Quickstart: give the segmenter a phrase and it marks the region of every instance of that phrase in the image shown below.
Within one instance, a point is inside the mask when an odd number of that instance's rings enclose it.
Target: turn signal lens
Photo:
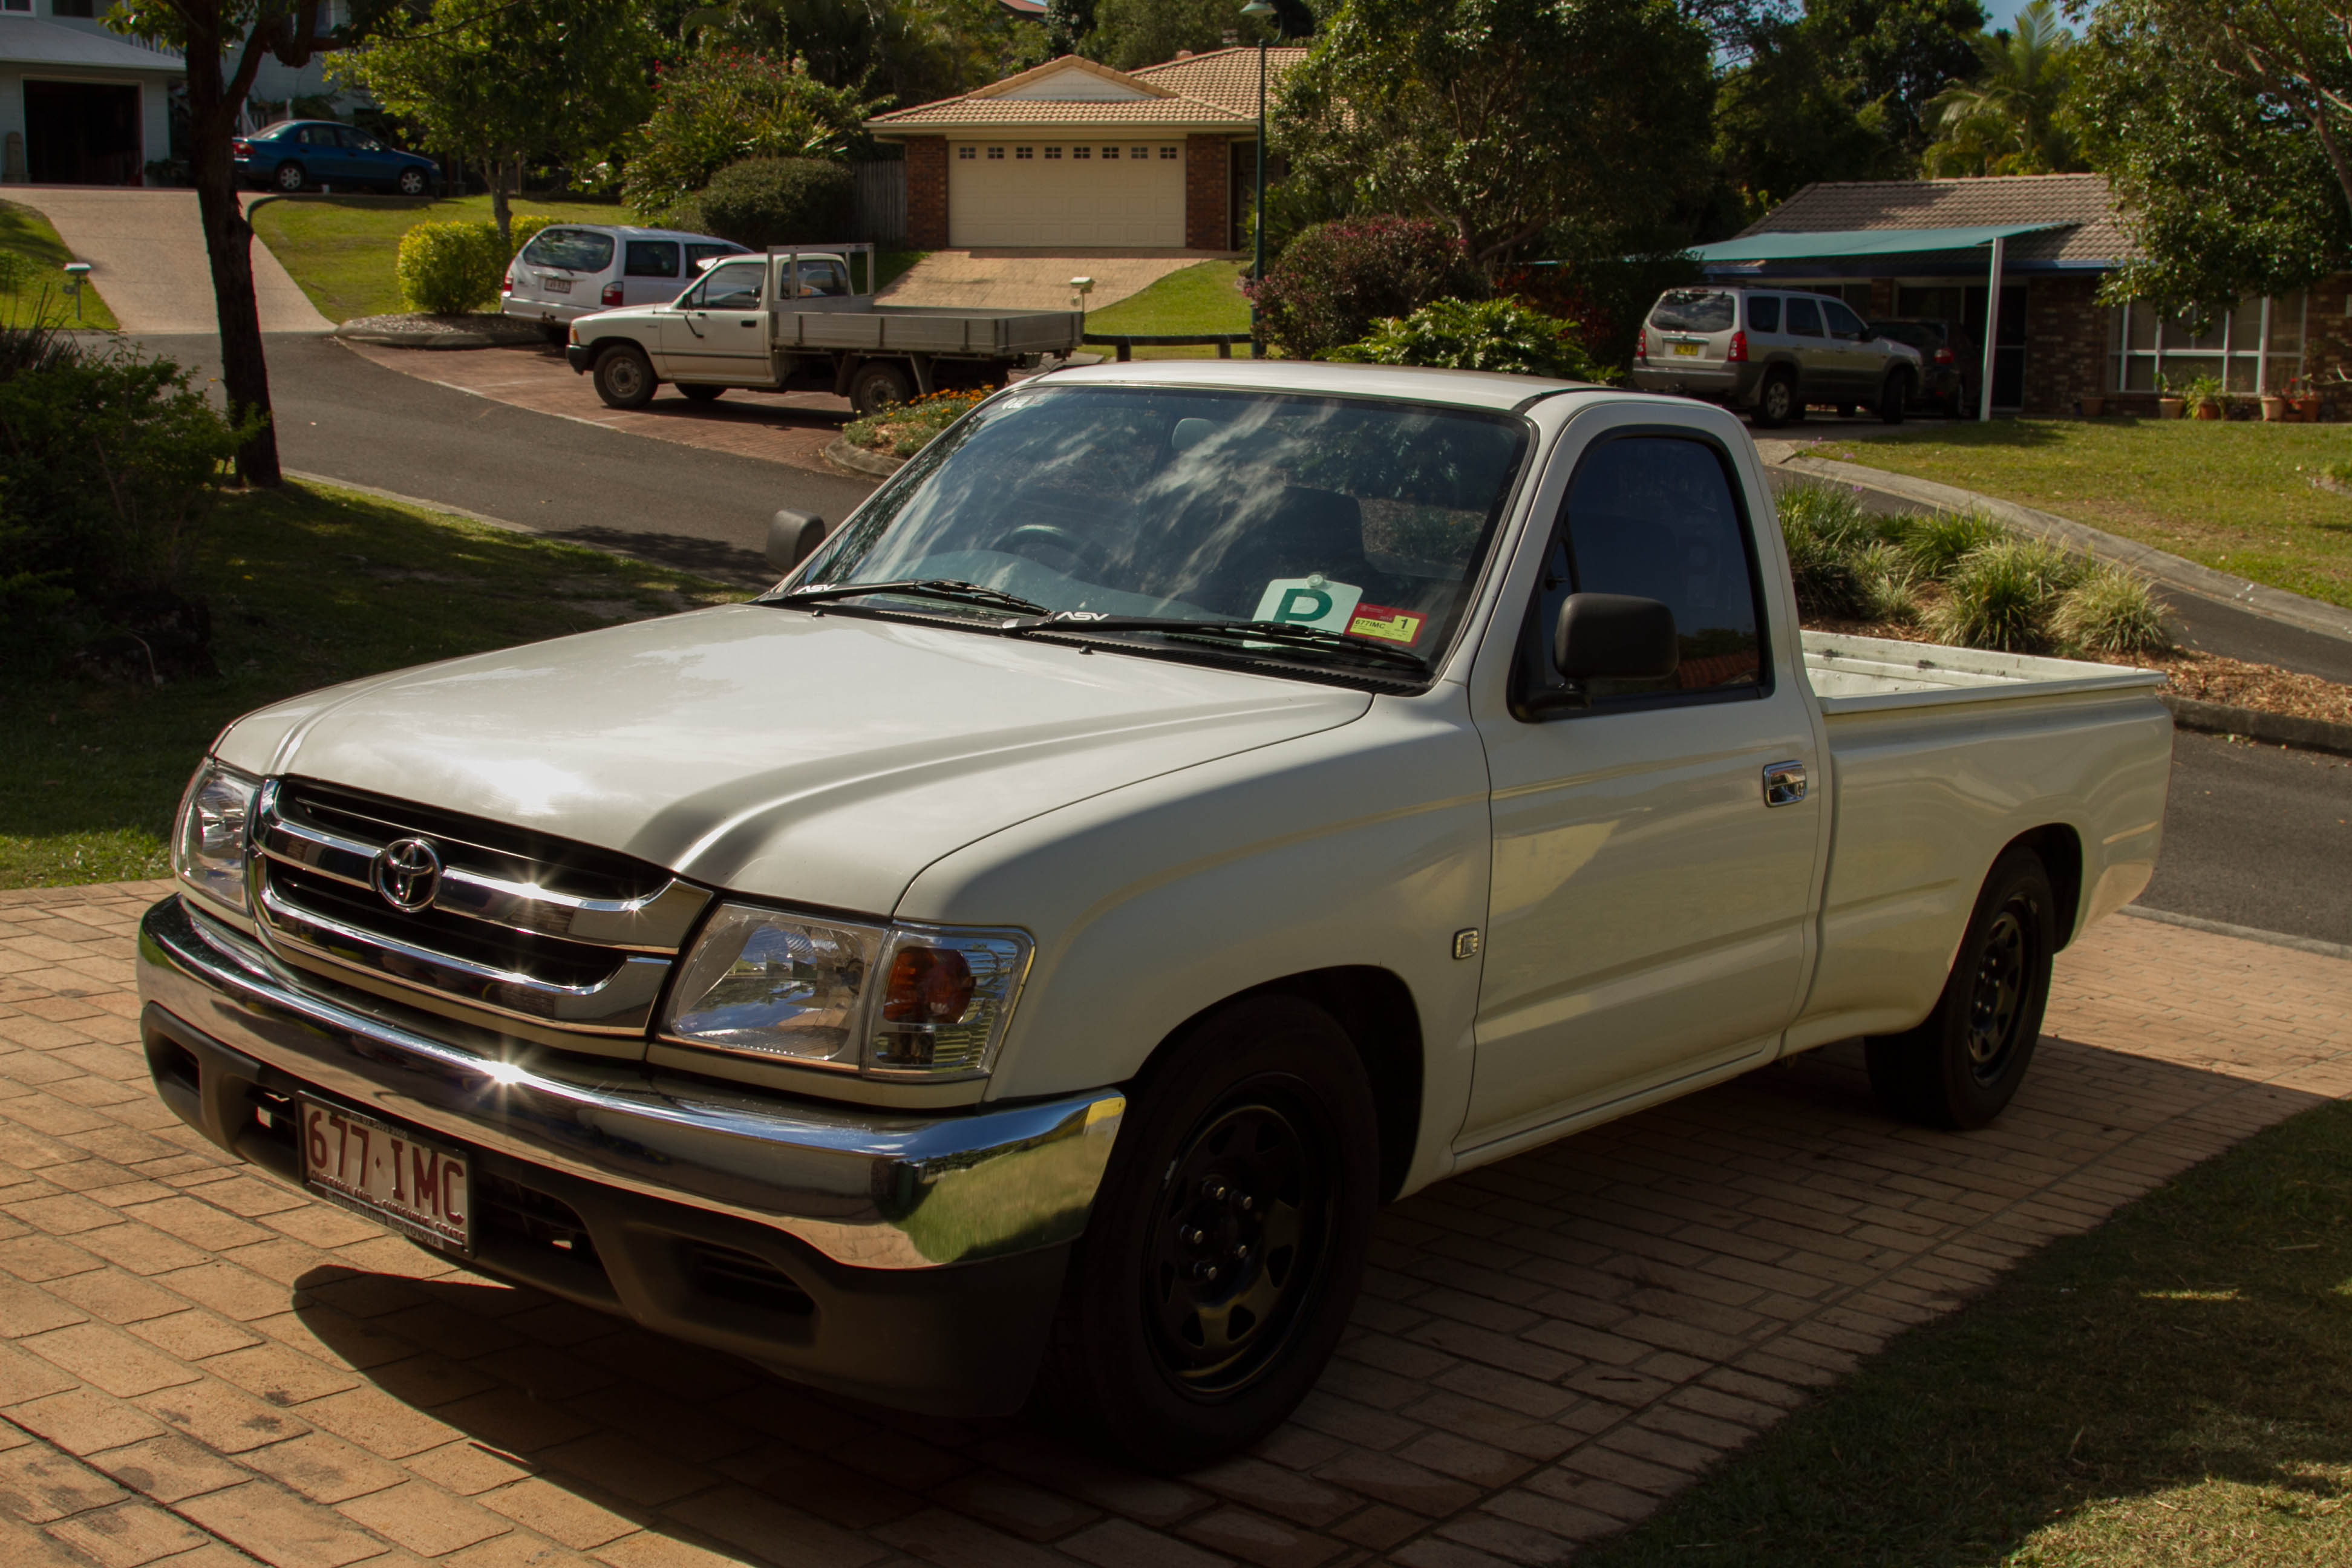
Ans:
[[[600,297],[602,304],[606,307],[617,307],[623,304],[624,300],[622,285],[616,281],[604,286]]]
[[[957,1076],[986,1070],[1001,1041],[1031,955],[1030,941],[1023,932],[929,927],[900,930],[895,934],[884,973],[887,977],[866,1056],[868,1072],[887,1076]]]
[[[1749,356],[1748,344],[1743,331],[1735,331],[1731,337],[1726,357],[1727,363],[1748,363]]]
[[[973,997],[974,983],[968,961],[961,952],[925,947],[904,947],[894,956],[882,1014],[886,1022],[932,1025],[954,1024],[962,1018]]]

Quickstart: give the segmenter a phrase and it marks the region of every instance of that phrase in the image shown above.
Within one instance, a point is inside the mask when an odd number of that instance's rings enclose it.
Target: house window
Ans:
[[[1014,157],[1016,161],[1032,160],[1034,155],[1034,149],[1026,146],[1021,146],[1014,149]]]
[[[1136,161],[1145,161],[1150,157],[1150,149],[1146,146],[1131,146],[1129,151],[1129,158]]]
[[[34,10],[33,0],[0,0],[0,10],[8,13],[29,14]]]
[[[977,156],[977,149],[967,145],[958,147],[958,157],[960,161],[974,161]]]
[[[1101,157],[1107,161],[1117,161],[1120,155],[1119,149],[1116,146],[1106,146],[1101,149]]]
[[[53,0],[52,16],[59,17],[87,19],[93,19],[96,14],[94,0]],[[27,11],[33,8],[27,4],[21,8]],[[14,10],[19,8],[11,5],[9,9]]]
[[[1074,161],[1088,161],[1091,157],[1091,148],[1085,145],[1072,147],[1071,155]]]
[[[2123,305],[2111,311],[2108,338],[2109,387],[2120,392],[2178,391],[2198,376],[2214,376],[2232,394],[2276,393],[2303,373],[2306,298],[2299,292],[2285,297],[2244,300],[2228,312],[2218,313],[2198,331],[2178,315],[2167,316],[2145,302]]]
[[[987,149],[987,158],[992,161],[1003,161],[1005,154],[1005,149],[1001,146],[992,146]]]
[[[1044,149],[1044,156],[1045,160],[1050,161],[1059,160],[1062,155],[1062,149],[1057,146],[1048,146]]]
[[[1158,156],[1162,161],[1175,161],[1179,155],[1179,149],[1173,145],[1161,145],[1159,149]]]

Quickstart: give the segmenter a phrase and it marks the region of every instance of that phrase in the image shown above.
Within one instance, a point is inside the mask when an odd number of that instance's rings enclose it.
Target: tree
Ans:
[[[827,86],[812,77],[802,63],[731,49],[709,49],[661,67],[652,112],[631,140],[623,193],[635,210],[648,220],[666,219],[700,190],[721,167],[749,158],[842,157],[866,118],[887,106],[887,100],[867,101],[853,89]]]
[[[2177,310],[2204,310],[2254,294],[2291,292],[2337,268],[2352,250],[2352,7],[2339,0],[2108,0],[2097,11],[2075,60],[2077,114],[2093,166],[2106,174],[2141,257],[2110,276],[2105,291],[2111,300],[2143,299]]]
[[[346,23],[328,32],[320,31],[321,0],[123,0],[109,15],[110,23],[126,33],[179,48],[184,56],[189,160],[215,294],[224,390],[233,422],[253,432],[236,450],[236,472],[248,484],[275,488],[281,480],[250,255],[252,231],[238,202],[232,144],[257,73],[268,58],[298,68],[320,53],[346,47],[366,36],[393,0],[348,0]]]
[[[1283,89],[1276,141],[1286,150],[1295,179],[1349,191],[1354,209],[1442,217],[1455,229],[1474,262],[1490,275],[1532,244],[1584,254],[1654,220],[1706,174],[1692,149],[1704,144],[1713,85],[1707,36],[1666,0],[1343,0]]]
[[[1040,41],[1034,26],[1015,17],[994,0],[728,0],[683,13],[671,36],[681,48],[730,48],[804,61],[809,74],[825,85],[887,94],[902,103],[919,103],[970,90],[1030,63]]]
[[[1930,176],[2035,174],[2080,171],[2084,167],[2063,106],[2071,79],[2074,39],[2058,21],[2051,0],[2035,0],[2017,16],[2016,32],[2003,30],[1980,37],[1977,47],[1979,64],[1974,81],[1952,83],[1928,104],[1937,136],[1923,156],[1923,171]]]
[[[331,64],[331,78],[369,92],[384,109],[419,127],[424,144],[436,152],[477,159],[488,168],[493,216],[502,243],[510,239],[508,169],[528,156],[575,166],[593,162],[646,116],[656,37],[642,9],[627,0],[433,0],[429,12],[407,14],[398,29],[386,28],[363,47]]]
[[[1803,26],[1816,37],[1855,103],[1881,105],[1883,134],[1904,153],[1906,163],[1916,161],[1929,139],[1930,102],[1952,79],[1972,77],[1977,64],[1975,45],[1986,20],[1979,0],[1807,0]]]
[[[1244,45],[1306,37],[1314,31],[1314,16],[1299,0],[1276,0],[1278,15],[1268,23],[1240,15],[1241,0],[1099,0],[1095,8],[1095,29],[1084,47],[1088,57],[1118,69],[1130,69],[1171,60],[1181,51],[1203,52],[1227,47],[1228,40]]]

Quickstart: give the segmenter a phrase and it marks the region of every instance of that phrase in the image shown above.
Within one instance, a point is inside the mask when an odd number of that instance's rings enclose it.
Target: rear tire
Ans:
[[[596,359],[592,378],[599,396],[611,408],[628,410],[642,408],[653,398],[658,384],[648,361],[640,351],[628,345],[607,349]]]
[[[695,403],[705,404],[716,401],[726,389],[720,386],[707,384],[679,384],[676,389],[687,399]]]
[[[908,404],[913,397],[914,390],[906,369],[895,363],[877,361],[860,365],[851,377],[848,394],[855,413],[861,417],[871,416],[888,405]]]
[[[404,196],[415,197],[425,195],[428,183],[425,171],[411,168],[403,170],[398,175],[394,183],[397,193]]]
[[[1348,1036],[1323,1009],[1291,995],[1256,995],[1220,1011],[1161,1053],[1131,1087],[1126,1118],[1085,1235],[1076,1248],[1041,1382],[1042,1400],[1091,1440],[1152,1469],[1189,1468],[1247,1446],[1286,1418],[1319,1376],[1345,1330],[1365,1263],[1379,1178],[1377,1119],[1363,1063]]]
[[[300,163],[289,161],[280,164],[274,173],[273,181],[275,188],[281,193],[298,193],[304,189],[307,182],[306,172]]]
[[[1802,417],[1802,406],[1797,397],[1794,377],[1785,370],[1770,372],[1760,389],[1753,421],[1759,427],[1776,428]]]
[[[1882,423],[1892,425],[1904,422],[1912,393],[1912,379],[1908,372],[1899,369],[1889,373],[1882,385],[1876,409],[1877,416]]]
[[[1922,1024],[1902,1035],[1870,1038],[1865,1047],[1870,1082],[1882,1108],[1896,1117],[1951,1130],[1981,1128],[2005,1109],[2021,1085],[2033,1054],[2048,998],[2056,940],[2054,896],[2046,868],[2033,849],[2014,845],[1997,860],[1985,881],[1937,1007]]]

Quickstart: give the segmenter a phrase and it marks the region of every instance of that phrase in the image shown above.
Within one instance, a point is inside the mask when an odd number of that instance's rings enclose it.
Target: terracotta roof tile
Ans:
[[[1139,68],[1128,74],[1192,97],[1222,105],[1255,119],[1257,109],[1258,75],[1257,52],[1254,47],[1236,47]],[[1305,46],[1274,46],[1267,50],[1269,98],[1278,96],[1282,77],[1304,60],[1309,49]]]
[[[1128,101],[1055,100],[1003,96],[1006,84],[1043,74],[1066,62],[1057,60],[970,93],[877,116],[866,123],[877,132],[993,128],[1099,126],[1122,130],[1158,126],[1236,131],[1254,129],[1257,107],[1257,67],[1255,47],[1234,47],[1121,73],[1084,62],[1090,74],[1113,79],[1126,79],[1156,96]],[[1304,46],[1283,46],[1268,49],[1269,80],[1274,83],[1306,57]]]
[[[2018,259],[2079,263],[2120,262],[2136,253],[2113,207],[2105,177],[2084,174],[1811,184],[1744,231],[1742,235],[2039,224],[2065,225],[2043,234],[2021,236],[2011,243],[2008,254]]]

